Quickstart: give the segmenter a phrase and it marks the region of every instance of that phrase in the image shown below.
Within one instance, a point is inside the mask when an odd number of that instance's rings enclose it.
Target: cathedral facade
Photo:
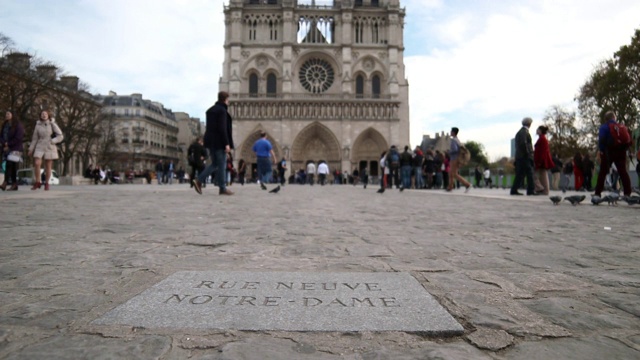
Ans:
[[[310,162],[327,161],[331,170],[348,171],[366,168],[372,176],[378,175],[380,154],[394,144],[400,147],[409,144],[408,84],[403,63],[403,25],[405,13],[397,0],[229,0],[229,5],[225,6],[225,59],[218,89],[231,93],[229,111],[234,120],[235,160],[243,159],[251,164],[257,162],[252,147],[262,130],[266,132],[278,159],[285,158],[293,172]]]

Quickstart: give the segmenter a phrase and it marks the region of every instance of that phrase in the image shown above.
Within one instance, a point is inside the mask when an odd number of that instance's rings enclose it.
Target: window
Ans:
[[[362,98],[364,93],[364,79],[362,75],[358,75],[356,78],[356,97],[358,98]]]
[[[275,97],[277,92],[277,82],[276,75],[272,73],[270,73],[267,77],[267,96],[270,97]]]
[[[124,115],[127,116],[129,115],[129,109],[125,109],[124,111]]]
[[[301,16],[298,21],[297,34],[297,39],[298,43],[311,43],[330,44],[335,42],[335,26],[333,17],[317,16],[314,15],[310,16]]]
[[[356,22],[355,25],[355,43],[363,43],[363,26],[360,22]]]
[[[378,75],[374,75],[372,79],[372,93],[374,98],[380,98],[381,90],[380,78]]]
[[[258,76],[255,74],[251,74],[249,77],[249,93],[251,97],[257,97],[258,91]]]
[[[253,20],[255,21],[249,23],[249,40],[256,40],[257,30],[257,21]]]
[[[375,7],[379,7],[379,0],[371,0],[371,6]]]
[[[277,24],[272,21],[269,21],[270,36],[270,40],[275,41],[273,40],[277,40]]]
[[[363,6],[363,0],[355,0],[354,5],[355,6]]]

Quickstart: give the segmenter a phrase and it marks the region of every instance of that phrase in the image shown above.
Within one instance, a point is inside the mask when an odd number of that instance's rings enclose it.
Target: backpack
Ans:
[[[631,138],[630,134],[628,130],[624,124],[616,123],[610,123],[609,128],[612,140],[610,144],[613,148],[625,149],[629,148],[631,144]]]
[[[469,163],[471,156],[470,152],[469,151],[464,145],[460,145],[459,150],[459,152],[457,160],[459,165],[463,166]]]
[[[393,151],[393,149],[390,154],[390,164],[391,168],[398,168],[400,164],[400,157],[397,151]]]

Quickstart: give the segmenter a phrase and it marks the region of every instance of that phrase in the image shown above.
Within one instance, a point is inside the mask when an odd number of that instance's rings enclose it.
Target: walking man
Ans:
[[[316,170],[315,163],[314,165],[313,161],[309,161],[308,165],[307,163],[306,174],[308,182],[312,187],[314,183],[314,177]]]
[[[595,190],[595,195],[600,196],[603,189],[606,177],[612,164],[616,167],[623,185],[624,196],[630,196],[631,192],[631,183],[629,175],[627,171],[626,162],[626,153],[630,144],[615,145],[613,131],[623,131],[618,125],[614,111],[607,111],[604,116],[604,123],[599,130],[599,139],[598,143],[600,154],[601,164],[599,173]],[[624,131],[627,131],[625,127]]]
[[[324,186],[326,182],[327,177],[330,171],[328,165],[323,161],[319,163],[317,171],[318,172],[319,182],[322,186]]]
[[[227,189],[225,181],[226,175],[226,163],[227,155],[234,147],[232,135],[232,119],[227,110],[229,102],[229,94],[224,91],[218,92],[218,99],[216,103],[206,111],[206,129],[204,137],[204,146],[209,149],[211,159],[211,163],[198,176],[194,184],[195,191],[202,195],[202,184],[209,175],[215,170],[216,172],[216,181],[219,187],[219,195],[233,195],[234,193]]]
[[[460,152],[461,144],[457,136],[459,130],[456,126],[451,129],[451,145],[449,154],[450,158],[450,167],[449,182],[448,186],[447,191],[452,191],[454,186],[454,182],[457,180],[465,186],[465,192],[468,192],[471,185],[466,179],[459,175],[459,169],[461,165],[458,159]]]
[[[272,176],[272,163],[276,164],[276,157],[271,144],[267,137],[266,132],[262,131],[260,134],[261,137],[254,144],[252,150],[256,153],[257,159],[257,164],[258,178],[262,188],[265,189],[265,185],[269,182]]]
[[[517,190],[522,186],[522,183],[526,176],[527,190],[527,195],[535,195],[534,188],[533,172],[534,154],[531,137],[529,131],[529,129],[532,123],[532,119],[526,116],[522,121],[522,127],[515,136],[515,146],[516,150],[515,159],[515,170],[516,174],[513,184],[511,188],[510,195],[524,195]]]
[[[203,137],[199,136],[194,143],[192,143],[188,149],[188,162],[192,169],[190,175],[190,179],[191,187],[194,187],[195,180],[197,174],[201,173],[204,168],[204,161],[206,157],[206,151],[203,145]]]
[[[158,183],[158,185],[162,185],[163,179],[163,172],[164,168],[162,160],[158,160],[155,167],[156,172],[156,176]],[[97,185],[97,180],[96,183]]]

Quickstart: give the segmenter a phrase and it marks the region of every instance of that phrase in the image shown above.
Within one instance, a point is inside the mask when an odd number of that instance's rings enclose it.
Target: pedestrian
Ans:
[[[451,137],[450,152],[449,150],[450,164],[451,168],[449,174],[449,183],[447,191],[452,191],[454,185],[454,181],[457,180],[465,186],[465,192],[469,191],[471,184],[465,179],[459,175],[459,168],[465,164],[463,159],[460,155],[462,145],[457,136],[460,130],[456,127],[453,127],[450,133]]]
[[[40,117],[35,126],[28,153],[28,156],[33,156],[34,162],[34,184],[31,189],[36,190],[41,187],[41,176],[40,172],[43,159],[45,164],[44,179],[44,190],[49,190],[49,182],[51,174],[53,160],[58,159],[58,152],[56,144],[60,143],[64,137],[59,127],[50,116],[50,113],[46,110],[40,111]]]
[[[314,178],[316,171],[316,167],[313,161],[309,161],[307,164],[306,171],[306,178],[308,183],[312,186],[314,185]]]
[[[189,165],[191,166],[190,181],[191,184],[190,187],[195,187],[194,183],[197,175],[203,171],[204,167],[204,161],[207,156],[206,151],[203,145],[204,144],[202,136],[198,136],[195,140],[189,147],[187,152]]]
[[[562,174],[562,176],[561,187],[564,194],[569,187],[571,175],[573,174],[573,159],[567,159],[563,167]]]
[[[536,189],[535,191],[544,195],[548,195],[550,190],[549,181],[549,170],[555,167],[551,154],[548,140],[547,140],[546,135],[548,132],[548,127],[542,125],[537,128],[536,132],[538,136],[538,139],[535,145],[534,154],[534,158],[535,176],[534,180]]]
[[[607,111],[604,116],[604,121],[599,130],[599,136],[598,143],[600,154],[601,164],[596,186],[595,191],[595,196],[600,196],[603,189],[606,175],[612,165],[615,165],[623,185],[624,196],[630,196],[631,192],[631,183],[629,175],[627,171],[626,162],[626,154],[629,147],[630,143],[617,144],[616,139],[621,133],[613,134],[613,131],[621,132],[627,130],[621,127],[616,120],[616,114],[612,111]]]
[[[412,155],[409,150],[409,146],[404,146],[404,150],[400,156],[400,165],[401,183],[403,188],[411,188],[412,159]]]
[[[18,190],[17,173],[19,163],[23,161],[22,157],[23,149],[24,127],[17,117],[15,113],[11,111],[6,111],[5,116],[5,120],[0,131],[0,146],[2,158],[6,160],[6,168],[4,181],[0,186],[0,190],[16,191]],[[11,187],[7,190],[7,176],[11,181]]]
[[[175,168],[174,164],[172,160],[168,160],[170,161],[166,164],[166,169],[165,174],[167,177],[167,182],[170,186],[172,184],[173,176],[174,176]]]
[[[211,162],[196,179],[194,188],[200,194],[202,194],[202,184],[211,173],[215,170],[217,183],[219,187],[219,195],[233,195],[234,193],[226,188],[225,183],[226,154],[231,152],[234,147],[232,133],[232,116],[228,113],[229,95],[226,91],[219,91],[217,102],[206,111],[206,129],[204,137],[204,146],[209,149]]]
[[[163,181],[163,177],[164,165],[162,161],[163,160],[158,160],[158,161],[155,166],[156,176],[158,183],[158,185],[162,185]]]
[[[231,153],[227,153],[226,168],[226,186],[231,186],[235,177],[235,169],[233,165],[233,157]]]
[[[573,158],[573,164],[574,182],[576,191],[581,191],[583,187],[584,182],[583,171],[583,157],[581,153],[577,152]]]
[[[583,186],[586,191],[592,191],[592,182],[593,172],[595,168],[594,162],[590,159],[590,155],[587,153],[585,153],[582,163],[582,170],[584,182],[583,181]]]
[[[510,195],[523,195],[518,190],[523,184],[523,182],[526,178],[527,195],[535,195],[533,175],[534,153],[531,137],[529,131],[532,121],[531,117],[525,117],[522,121],[522,127],[515,136],[515,172],[516,172],[513,184],[511,188]]]
[[[491,173],[490,169],[487,166],[484,170],[483,174],[485,185],[486,188],[487,186],[490,190],[492,188],[492,184]]]
[[[448,188],[449,180],[449,175],[451,162],[450,158],[449,153],[450,152],[446,151],[443,156],[444,156],[442,168],[442,187],[446,189]]]
[[[444,181],[445,159],[445,155],[437,149],[434,154],[433,163],[433,175],[432,183],[426,184],[432,188],[439,189],[443,188]],[[425,166],[426,171],[430,171],[429,170],[428,166]],[[448,178],[447,183],[448,185]]]
[[[327,177],[330,172],[329,168],[325,161],[320,161],[318,165],[317,171],[320,185],[323,186],[325,185],[327,178]]]
[[[387,154],[386,162],[386,166],[389,170],[389,177],[388,182],[389,188],[392,188],[395,183],[396,188],[400,189],[400,178],[399,174],[400,166],[400,155],[395,145],[391,145],[389,152]]]
[[[479,166],[476,166],[474,170],[474,175],[477,189],[478,188],[480,188],[483,175],[479,168]]]
[[[276,164],[276,157],[271,143],[267,138],[267,133],[263,131],[260,133],[260,137],[254,144],[252,150],[256,153],[257,159],[258,182],[263,186],[270,182],[272,175],[272,163]]]
[[[363,183],[363,187],[365,190],[367,186],[369,181],[369,173],[367,168],[365,167],[360,171],[361,181]]]
[[[553,163],[554,161],[554,166],[551,170],[552,178],[552,184],[551,189],[555,190],[559,190],[559,186],[562,168],[562,162],[559,158],[557,153],[552,156]]]
[[[424,160],[424,156],[422,150],[417,145],[414,151],[414,156],[412,160],[412,168],[414,184],[414,188],[419,189],[424,188],[423,167]]]
[[[285,158],[283,156],[282,158],[278,164],[278,176],[280,181],[280,185],[285,185],[285,179],[287,167],[287,163]]]
[[[245,184],[246,170],[246,163],[244,159],[240,159],[238,165],[238,179],[240,183],[243,186]]]
[[[379,162],[381,173],[381,182],[380,180],[381,190],[383,191],[387,188],[389,171],[388,167],[386,165],[386,158],[387,152],[383,151]]]

